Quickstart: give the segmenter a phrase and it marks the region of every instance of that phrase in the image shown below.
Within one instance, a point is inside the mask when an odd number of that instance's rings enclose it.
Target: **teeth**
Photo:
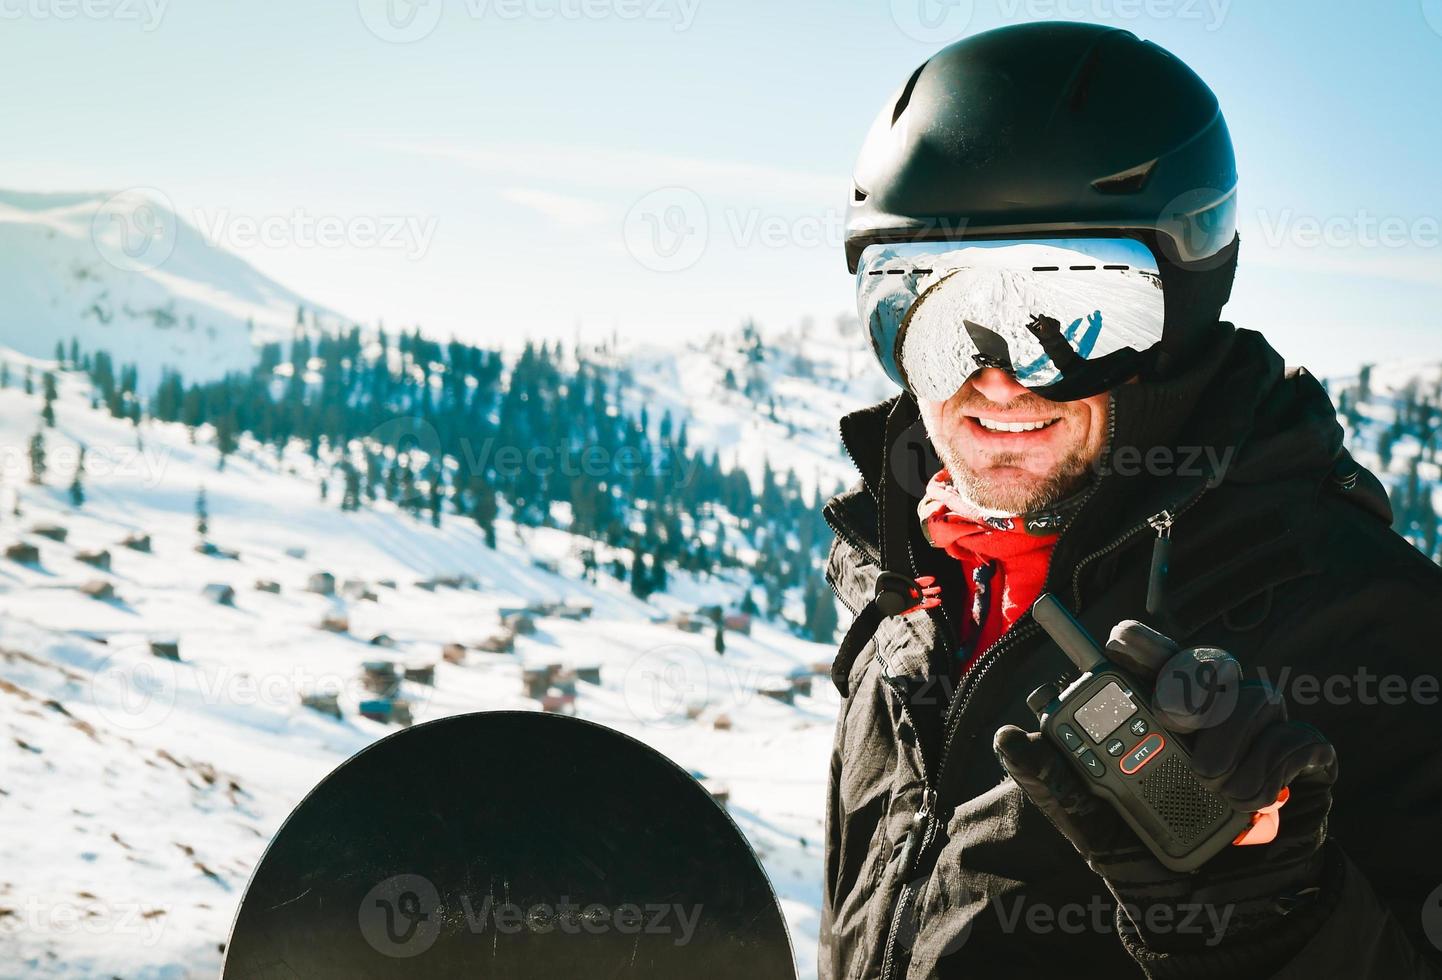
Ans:
[[[1005,422],[981,418],[977,418],[977,422],[984,428],[990,431],[1007,432],[1024,432],[1037,430],[1045,428],[1055,423],[1057,419],[1035,422]]]

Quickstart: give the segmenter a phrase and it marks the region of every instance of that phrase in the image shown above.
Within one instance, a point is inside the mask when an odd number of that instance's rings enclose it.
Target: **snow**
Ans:
[[[936,245],[908,243],[870,247],[857,278],[859,308],[877,343],[894,342],[903,319],[908,321],[900,357],[905,374],[915,388],[933,398],[949,397],[976,368],[974,343],[960,327],[965,319],[982,325],[1004,339],[1014,366],[1033,384],[1050,383],[1058,373],[1027,325],[1040,312],[1058,320],[1069,343],[1085,358],[1098,358],[1125,348],[1147,350],[1160,338],[1164,310],[1154,259],[1141,243],[1106,240],[1099,245],[1073,239],[1042,244],[977,245],[935,254]],[[1087,329],[1095,315],[1105,326],[1094,333]],[[1100,269],[1103,264],[1127,265],[1123,270]]]
[[[77,338],[84,350],[107,349],[140,366],[142,382],[150,388],[164,365],[179,368],[192,381],[250,368],[256,344],[290,338],[301,305],[326,325],[338,326],[340,318],[265,277],[237,256],[215,246],[166,206],[163,196],[141,190],[87,194],[35,194],[0,190],[0,290],[6,298],[0,309],[0,343],[32,356],[52,356],[56,342]]]
[[[308,789],[343,759],[395,728],[358,717],[360,664],[375,659],[436,666],[435,687],[404,682],[417,722],[475,710],[539,707],[522,693],[521,668],[552,663],[601,667],[601,685],[579,684],[578,713],[641,739],[730,792],[730,812],[760,855],[783,903],[802,976],[814,976],[825,784],[837,700],[824,675],[790,706],[756,693],[794,670],[829,661],[835,650],[759,622],[749,637],[728,632],[725,657],[713,654],[710,633],[689,634],[653,619],[714,600],[719,586],[675,572],[669,592],[642,603],[619,581],[581,581],[576,540],[556,529],[517,530],[503,520],[494,552],[471,521],[447,515],[438,529],[381,505],[352,514],[318,498],[319,475],[301,452],[277,459],[247,444],[218,471],[216,450],[179,426],[145,422],[139,429],[90,408],[87,380],[63,374],[55,429],[45,430],[49,468],[43,488],[26,484],[25,448],[39,423],[40,396],[0,389],[0,444],[4,447],[0,542],[35,543],[42,558],[35,568],[0,558],[0,822],[0,977],[213,977],[236,905],[268,838]],[[539,617],[537,634],[517,637],[515,655],[470,652],[464,665],[441,660],[442,643],[474,643],[496,630],[500,607],[566,599],[593,604],[587,621]],[[306,579],[319,569],[368,583],[376,601],[305,593]],[[235,561],[196,553],[193,505],[199,487],[206,488],[211,542],[240,553]],[[74,509],[66,492],[80,443],[86,444],[85,504]],[[342,721],[300,706],[301,693],[337,691]],[[114,584],[115,601],[89,599],[77,587],[99,578]],[[476,587],[423,589],[417,583],[438,576],[470,576]],[[202,594],[208,583],[230,584],[238,593],[233,609]],[[179,663],[151,655],[150,642],[178,640]],[[76,560],[78,552],[109,549],[109,572]],[[349,616],[347,634],[316,628],[328,612]],[[149,555],[118,544],[135,531],[152,536]],[[63,544],[30,531],[47,522],[69,530]],[[278,595],[254,589],[260,578],[280,583]],[[27,359],[5,351],[14,378]],[[538,557],[558,561],[559,575],[537,566]],[[394,649],[367,642],[384,631]],[[18,491],[22,514],[10,513]]]

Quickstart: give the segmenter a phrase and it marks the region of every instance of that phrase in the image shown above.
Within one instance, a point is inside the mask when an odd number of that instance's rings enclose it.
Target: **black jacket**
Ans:
[[[939,467],[908,395],[847,415],[841,435],[863,479],[825,504],[834,535],[826,576],[853,614],[870,600],[881,568],[940,577],[943,603],[939,609],[882,619],[873,639],[834,671],[843,694],[831,762],[819,972],[822,979],[887,977],[1157,977],[1402,978],[1432,975],[1442,955],[1442,693],[1442,571],[1392,531],[1386,491],[1344,451],[1334,408],[1321,385],[1304,371],[1288,371],[1260,334],[1223,325],[1218,339],[1187,373],[1164,382],[1123,385],[1114,391],[1105,471],[1056,544],[1045,587],[1066,602],[1095,636],[1127,617],[1146,621],[1183,643],[1221,646],[1288,696],[1290,716],[1315,724],[1338,747],[1339,775],[1329,827],[1328,881],[1319,901],[1260,938],[1161,957],[1120,939],[1113,925],[1111,895],[1068,843],[1003,772],[991,749],[992,734],[1005,722],[1036,728],[1023,699],[1043,682],[1074,677],[1076,672],[1026,615],[985,653],[955,691],[946,679],[956,644],[952,621],[968,594],[957,563],[924,543],[914,509],[927,477]],[[1174,519],[1166,608],[1159,617],[1145,614],[1153,519],[1165,512]]]

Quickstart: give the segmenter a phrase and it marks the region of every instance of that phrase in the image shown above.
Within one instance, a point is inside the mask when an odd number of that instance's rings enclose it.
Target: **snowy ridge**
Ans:
[[[123,363],[136,365],[147,388],[167,365],[182,370],[189,379],[204,379],[251,367],[258,344],[291,336],[300,306],[317,315],[318,325],[339,326],[341,319],[264,276],[239,257],[213,245],[161,201],[134,190],[115,194],[43,194],[0,191],[0,288],[7,300],[0,308],[0,343],[32,356],[50,357],[57,341],[77,339],[84,350],[108,349]]]

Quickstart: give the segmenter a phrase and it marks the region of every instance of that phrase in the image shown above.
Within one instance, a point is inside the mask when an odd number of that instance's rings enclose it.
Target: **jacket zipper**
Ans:
[[[946,735],[934,782],[923,766],[923,774],[927,779],[927,790],[933,803],[938,798],[936,786],[946,771],[964,711],[990,667],[999,660],[1002,651],[1036,634],[1040,628],[1026,613],[1017,624],[982,653],[964,679],[963,686],[948,710]],[[1080,574],[1090,563],[1122,546],[1137,534],[1150,528],[1168,536],[1174,520],[1196,503],[1208,488],[1205,486],[1177,505],[1150,516],[1141,524],[1133,527],[1107,545],[1078,560],[1074,566],[1072,580],[1074,609],[1080,605]],[[912,898],[910,885],[905,883],[897,901],[890,928],[880,976],[882,980],[893,980],[895,965],[895,949],[900,924],[909,908]],[[936,824],[924,831],[920,845],[914,848],[902,848],[911,863],[930,846],[940,825],[928,811],[927,822]],[[908,864],[902,864],[901,875],[908,879],[915,869]],[[927,798],[924,794],[923,809]],[[912,833],[917,831],[914,823]]]

